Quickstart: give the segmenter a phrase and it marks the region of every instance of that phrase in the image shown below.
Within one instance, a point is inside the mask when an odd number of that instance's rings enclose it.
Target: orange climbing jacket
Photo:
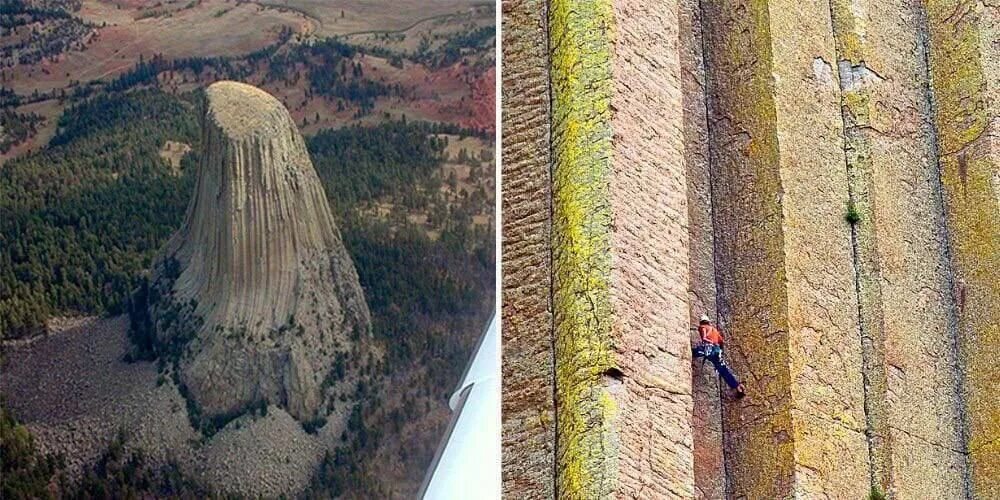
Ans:
[[[709,323],[703,323],[698,326],[699,333],[703,341],[719,346],[723,345],[723,337],[720,331],[713,325]]]

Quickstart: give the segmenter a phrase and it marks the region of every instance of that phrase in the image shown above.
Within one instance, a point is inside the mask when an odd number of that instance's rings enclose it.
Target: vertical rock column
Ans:
[[[691,391],[688,286],[688,220],[683,142],[683,120],[678,39],[678,3],[611,0],[580,2],[554,0],[549,9],[551,51],[553,178],[553,306],[556,341],[557,456],[557,496],[569,498],[645,497],[652,498],[691,498],[694,494],[691,421]]]
[[[828,3],[781,0],[703,0],[706,71],[708,75],[710,141],[719,308],[730,362],[749,388],[744,400],[724,402],[723,425],[728,476],[727,495],[739,498],[863,498],[869,494],[869,475],[853,261],[850,235],[843,217],[848,198],[838,86],[832,62],[836,58]]]
[[[551,194],[549,128],[549,91],[546,6],[544,0],[504,0],[503,5],[503,148],[503,330],[503,491],[505,497],[518,498],[549,499],[554,497],[555,416],[554,411],[554,361],[552,348],[550,232],[551,228]]]
[[[705,73],[704,69],[700,2],[696,0],[683,0],[680,4],[680,54],[682,67],[684,159],[686,165],[689,230],[689,286],[691,338],[694,343],[700,340],[695,327],[701,314],[717,318],[710,173],[705,93]],[[692,426],[694,459],[695,499],[722,499],[725,494],[725,473],[724,469],[721,418],[720,382],[718,372],[702,358],[694,361],[692,371],[693,411]]]
[[[863,1],[831,0],[843,110],[845,139],[852,198],[859,219],[853,226],[866,393],[866,408],[874,486],[898,498],[961,498],[965,493],[965,461],[954,325],[954,302],[951,294],[944,218],[940,204],[939,181],[928,106],[927,77],[923,51],[921,14],[916,6],[906,1]]]
[[[1000,407],[996,403],[1000,366],[991,354],[1000,351],[1000,223],[1000,135],[997,119],[1000,114],[1000,48],[997,44],[1000,8],[994,4],[965,0],[925,0],[929,38],[929,68],[934,104],[934,122],[938,135],[938,151],[954,274],[954,294],[957,302],[960,355],[968,422],[967,432],[972,497],[977,498],[999,498],[1000,493]]]

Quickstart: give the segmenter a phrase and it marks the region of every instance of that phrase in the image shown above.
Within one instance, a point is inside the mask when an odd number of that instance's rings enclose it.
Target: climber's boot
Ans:
[[[746,394],[745,388],[744,384],[740,383],[735,390],[736,392],[736,396],[738,399],[742,399]]]

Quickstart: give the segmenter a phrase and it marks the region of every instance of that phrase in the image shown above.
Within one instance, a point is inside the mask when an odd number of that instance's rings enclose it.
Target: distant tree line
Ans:
[[[4,0],[0,5],[0,28],[9,29],[20,26],[56,19],[67,19],[72,17],[70,12],[80,9],[80,4],[79,0],[60,2],[46,2],[38,3],[21,0]]]
[[[445,67],[459,61],[467,52],[493,46],[487,44],[495,39],[495,26],[490,25],[461,32],[452,36],[436,51],[423,53],[418,56],[419,60],[433,67]]]
[[[20,105],[22,101],[19,95],[15,93],[12,89],[5,87],[0,87],[0,107],[15,107]]]
[[[271,80],[281,79],[289,83],[300,63],[308,69],[309,95],[318,95],[356,104],[359,109],[358,116],[367,114],[373,109],[377,98],[392,95],[401,95],[403,91],[399,84],[390,85],[365,77],[362,65],[352,59],[359,53],[358,48],[330,38],[308,45],[295,45],[282,52],[277,51],[293,34],[285,27],[277,42],[257,51],[238,57],[194,57],[169,60],[157,53],[148,60],[142,59],[132,68],[109,82],[106,87],[107,91],[116,92],[146,85],[158,85],[158,74],[167,71],[190,71],[196,75],[202,74],[209,67],[221,78],[243,80],[255,72],[261,64],[266,64],[268,69],[266,73]]]

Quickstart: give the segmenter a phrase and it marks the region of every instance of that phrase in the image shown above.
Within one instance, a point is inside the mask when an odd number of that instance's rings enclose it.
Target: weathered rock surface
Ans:
[[[723,420],[730,496],[753,498],[860,498],[868,494],[870,473],[864,423],[862,363],[850,237],[843,215],[848,190],[837,83],[829,63],[835,56],[828,4],[777,1],[762,3],[723,0],[708,2],[705,13],[706,62],[709,75],[709,110],[712,124],[713,201],[720,320],[728,333],[729,359],[754,396],[725,404]]]
[[[503,218],[503,354],[502,403],[503,435],[502,471],[504,496],[511,498],[550,499],[554,497],[555,429],[551,306],[551,259],[548,251],[551,223],[550,203],[548,58],[546,44],[545,2],[541,0],[504,0],[503,5],[503,47],[505,63],[503,73],[503,144],[502,181],[504,188],[502,202]]]
[[[1000,177],[997,121],[1000,83],[1000,7],[975,0],[826,2],[715,0],[644,5],[615,0],[579,3],[550,0],[547,7],[551,103],[551,138],[551,164],[523,162],[517,175],[550,180],[551,192],[535,183],[504,183],[505,197],[517,201],[551,195],[551,240],[521,244],[527,226],[504,226],[504,242],[512,241],[520,263],[541,262],[524,254],[531,247],[551,256],[551,314],[555,337],[519,335],[517,351],[505,352],[505,364],[529,365],[549,351],[556,359],[553,394],[556,405],[555,468],[519,467],[504,473],[507,484],[548,484],[540,474],[552,473],[559,497],[864,498],[874,489],[894,498],[993,498],[1000,495],[1000,405],[994,393],[1000,370],[990,356],[1000,342]],[[693,315],[716,312],[727,335],[727,359],[748,387],[748,397],[737,401],[719,388],[711,369],[692,372],[677,333],[688,329],[682,309]],[[528,427],[505,446],[505,455],[527,456],[526,447],[550,437],[548,428]],[[548,325],[548,309],[521,306],[505,311],[504,324]],[[537,32],[537,17],[512,17],[505,46],[526,42],[520,35]],[[523,141],[505,144],[505,158],[527,154]],[[505,397],[505,409],[526,403],[515,394]],[[517,136],[542,136],[519,127]]]
[[[951,294],[945,222],[940,199],[940,178],[935,160],[934,135],[927,133],[930,116],[925,47],[921,35],[921,12],[911,1],[834,1],[832,11],[842,98],[850,196],[860,217],[853,228],[866,395],[866,413],[873,478],[879,489],[899,498],[960,498],[965,494],[960,385],[955,344],[955,303]],[[915,47],[903,52],[898,47]]]
[[[684,161],[686,166],[689,233],[689,277],[690,325],[696,325],[702,314],[717,318],[714,252],[714,234],[712,218],[711,183],[708,142],[708,125],[705,92],[705,74],[703,49],[701,9],[699,0],[683,0],[680,4],[679,32],[683,102]],[[694,499],[712,500],[724,497],[726,480],[724,465],[719,375],[709,362],[693,359],[692,377],[693,412],[692,419],[694,466]],[[700,341],[697,329],[691,328],[692,346]]]
[[[207,110],[204,118],[203,153],[195,192],[182,227],[168,242],[154,268],[152,315],[161,352],[176,356],[180,380],[204,416],[235,415],[252,406],[274,403],[302,421],[322,416],[325,409],[324,383],[338,356],[350,358],[349,373],[359,373],[372,358],[369,313],[354,266],[342,242],[324,192],[296,126],[281,102],[263,91],[242,83],[218,82],[207,89]]]
[[[965,0],[927,1],[923,2],[927,16],[929,76],[933,91],[937,148],[953,268],[953,292],[957,307],[960,366],[963,376],[963,397],[966,407],[966,432],[970,474],[970,492],[977,498],[1000,498],[1000,404],[997,397],[997,382],[1000,378],[1000,366],[993,357],[982,354],[1000,352],[1000,156],[1000,9],[996,3]]]
[[[552,45],[553,239],[553,298],[555,337],[557,421],[557,491],[566,498],[689,498],[694,495],[692,433],[688,424],[692,407],[689,328],[687,199],[682,114],[665,111],[681,107],[681,90],[677,2],[650,3],[624,0],[584,3],[552,1],[549,16]]]

